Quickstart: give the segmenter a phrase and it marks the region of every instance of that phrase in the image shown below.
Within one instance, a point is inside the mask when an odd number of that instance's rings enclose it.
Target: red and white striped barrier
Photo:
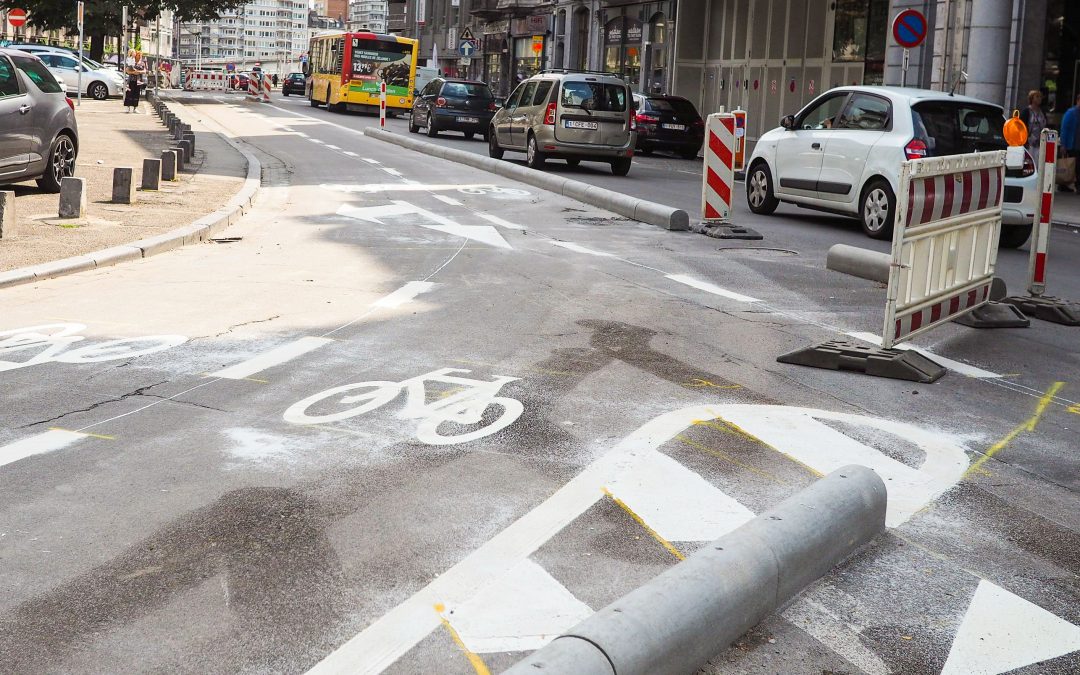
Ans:
[[[254,73],[249,77],[248,88],[248,99],[253,101],[270,102],[269,92],[272,85],[272,81],[270,75],[259,75]]]
[[[706,127],[706,141],[704,151],[704,166],[702,190],[702,214],[705,221],[727,220],[730,216],[734,177],[733,163],[736,146],[735,127],[735,115],[730,113],[715,113],[708,116]]]
[[[190,74],[186,79],[184,89],[190,91],[223,91],[227,88],[228,76],[224,73],[209,71],[197,71]]]
[[[1005,152],[1001,151],[911,160],[904,163],[901,170],[893,237],[892,254],[882,345],[887,350],[902,341],[969,312],[989,302],[990,287],[994,274],[1000,234]]]
[[[385,129],[386,111],[386,84],[384,80],[380,82],[380,128]]]
[[[270,99],[269,93],[272,88],[272,79],[270,75],[264,74],[262,77],[262,82],[261,93],[262,101],[269,103]]]
[[[1040,191],[1039,210],[1035,222],[1030,250],[1028,291],[1031,296],[1037,297],[1043,295],[1046,289],[1046,265],[1056,183],[1056,165],[1058,146],[1058,132],[1051,129],[1044,129],[1041,135],[1039,158],[1039,185]]]

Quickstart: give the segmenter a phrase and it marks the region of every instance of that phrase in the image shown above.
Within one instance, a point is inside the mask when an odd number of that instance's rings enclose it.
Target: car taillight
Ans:
[[[1035,173],[1036,169],[1034,160],[1031,154],[1025,150],[1025,157],[1021,176],[1028,177]]]
[[[447,100],[443,97],[439,97],[436,101],[436,107],[440,108],[444,108],[447,104]]]
[[[906,158],[910,160],[912,159],[925,158],[928,154],[928,149],[926,144],[924,141],[917,139],[913,139],[904,148]]]
[[[550,126],[555,125],[556,120],[556,116],[557,104],[554,102],[552,102],[547,105],[545,116],[544,119],[544,124]]]
[[[65,97],[65,100],[70,109],[74,112],[75,110],[75,104],[73,100],[69,97]],[[1025,162],[1025,168],[1027,166]],[[1024,175],[1030,175],[1029,173]],[[1034,166],[1032,162],[1032,167]],[[1032,169],[1032,173],[1034,169]]]
[[[705,125],[704,121],[700,118],[694,120],[693,125],[695,127],[704,127]]]
[[[488,104],[487,110],[492,112],[497,111],[497,106],[496,106],[494,101],[493,101]]]
[[[636,122],[639,124],[656,124],[660,122],[660,118],[656,116],[651,115],[642,113],[638,113],[635,117]]]

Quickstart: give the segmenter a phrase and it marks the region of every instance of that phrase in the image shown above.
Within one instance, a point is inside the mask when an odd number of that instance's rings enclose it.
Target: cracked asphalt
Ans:
[[[183,116],[233,137],[263,164],[263,185],[255,209],[225,233],[233,242],[195,245],[140,261],[0,291],[0,614],[0,672],[300,672],[495,673],[720,535],[816,480],[839,462],[862,461],[884,474],[891,493],[888,530],[731,646],[720,645],[704,673],[1080,673],[1080,461],[1075,454],[1080,413],[1075,329],[1049,324],[992,332],[945,324],[913,342],[945,362],[951,372],[931,386],[779,364],[776,357],[812,343],[880,330],[884,300],[881,285],[827,272],[822,261],[829,245],[852,238],[852,228],[835,217],[787,213],[751,225],[767,233],[765,242],[727,242],[645,225],[498,177],[380,143],[357,133],[372,120],[292,105],[252,106],[228,97],[182,96]],[[643,159],[618,186],[628,194],[689,193],[696,179],[659,157]],[[1080,296],[1080,272],[1065,269],[1061,289]],[[647,448],[625,461],[617,454],[635,443]]]

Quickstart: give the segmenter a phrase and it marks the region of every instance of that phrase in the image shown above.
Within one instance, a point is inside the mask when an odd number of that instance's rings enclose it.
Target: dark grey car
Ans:
[[[46,66],[37,57],[20,51],[0,48],[0,184],[36,179],[39,187],[47,192],[59,192],[61,179],[74,175],[78,146],[78,136],[73,104]]]

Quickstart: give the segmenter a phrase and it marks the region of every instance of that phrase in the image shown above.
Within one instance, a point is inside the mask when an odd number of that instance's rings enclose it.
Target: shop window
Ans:
[[[623,16],[616,16],[607,22],[604,31],[604,70],[618,75],[636,89],[640,79],[643,30],[642,22],[634,18]]]
[[[879,60],[883,61],[888,30],[888,0],[837,0],[835,14],[833,53],[833,62],[852,61]]]

